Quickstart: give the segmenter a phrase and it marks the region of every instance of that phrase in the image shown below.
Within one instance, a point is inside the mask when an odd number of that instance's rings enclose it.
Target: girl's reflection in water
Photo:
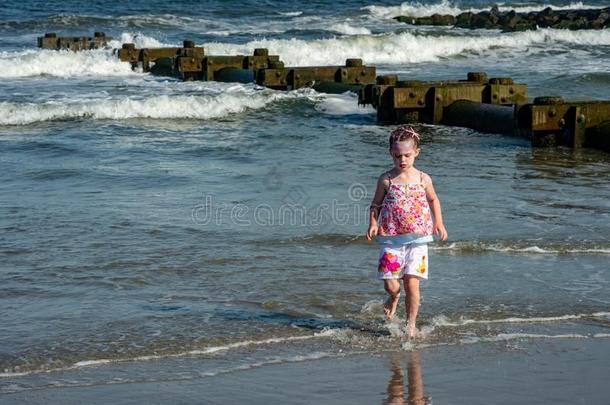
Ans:
[[[387,387],[387,397],[382,403],[396,405],[402,404],[409,405],[425,405],[432,404],[431,397],[424,396],[424,391],[420,360],[418,352],[409,352],[409,353],[397,355],[392,358],[392,374]],[[401,360],[406,357],[407,361],[407,369],[408,387],[407,396],[405,396],[404,375],[401,365]]]

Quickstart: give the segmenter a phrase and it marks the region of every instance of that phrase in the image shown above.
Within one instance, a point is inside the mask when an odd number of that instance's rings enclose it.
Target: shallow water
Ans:
[[[74,53],[35,50],[35,37],[53,29],[64,35],[102,30],[122,42],[134,39],[138,45],[177,44],[187,35],[214,53],[245,53],[264,45],[291,65],[342,63],[346,57],[360,57],[380,70],[415,79],[464,78],[468,71],[487,70],[490,76],[510,76],[529,85],[530,96],[557,94],[583,98],[608,98],[609,30],[572,32],[554,30],[509,34],[441,29],[415,29],[388,19],[402,9],[422,14],[425,7],[413,3],[371,4],[324,2],[309,10],[295,3],[248,4],[245,22],[223,1],[184,13],[182,3],[131,2],[108,9],[105,2],[83,17],[68,2],[60,11],[25,1],[23,9],[9,8],[0,24],[0,252],[0,393],[74,382],[42,371],[76,369],[120,361],[137,370],[140,359],[175,358],[182,373],[215,373],[224,367],[250,367],[261,362],[323,357],[341,352],[373,352],[503,340],[607,337],[610,318],[609,284],[610,230],[610,154],[592,150],[532,149],[527,140],[447,127],[419,126],[424,141],[417,166],[431,175],[442,203],[450,241],[431,245],[431,280],[422,286],[421,342],[403,342],[400,321],[386,325],[381,316],[382,285],[372,279],[378,250],[362,238],[376,177],[391,166],[386,144],[389,127],[377,126],[373,109],[358,108],[355,95],[326,95],[307,90],[284,93],[241,84],[180,82],[131,71],[108,51]],[[436,4],[443,13],[490,6],[486,2]],[[521,8],[543,9],[545,4],[518,4]],[[203,366],[181,359],[204,358]],[[94,374],[103,384],[113,377]],[[149,369],[144,372],[131,377],[146,380]]]

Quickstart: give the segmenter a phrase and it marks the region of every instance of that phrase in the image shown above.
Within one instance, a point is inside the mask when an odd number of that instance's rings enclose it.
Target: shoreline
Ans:
[[[529,404],[542,403],[572,403],[593,404],[602,403],[610,393],[606,383],[610,358],[610,339],[526,339],[511,341],[425,348],[414,351],[399,351],[365,354],[351,354],[337,357],[309,358],[305,355],[299,361],[271,363],[209,376],[193,378],[142,382],[115,382],[81,386],[47,387],[0,395],[1,404],[32,403],[92,404],[157,402],[180,403],[313,403],[429,403],[434,400],[440,403],[513,403],[518,400]],[[155,371],[166,367],[178,377],[181,370],[172,370],[175,364],[170,361],[142,362],[136,366]],[[103,366],[90,368],[88,372],[106,375],[111,371],[120,374],[122,365],[116,363],[111,369]],[[200,364],[207,359],[190,359]],[[83,372],[75,372],[75,380]]]

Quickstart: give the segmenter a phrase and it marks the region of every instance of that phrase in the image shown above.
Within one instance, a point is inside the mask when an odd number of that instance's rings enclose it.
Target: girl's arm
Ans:
[[[386,192],[389,182],[387,178],[386,173],[383,173],[378,179],[376,189],[371,205],[369,209],[369,227],[367,231],[366,236],[367,240],[372,240],[372,238],[376,236],[378,231],[378,225],[377,220]]]
[[[426,192],[426,196],[433,216],[433,233],[438,234],[440,240],[447,240],[447,232],[443,223],[441,205],[432,183],[432,179],[426,174],[424,174],[424,184]]]

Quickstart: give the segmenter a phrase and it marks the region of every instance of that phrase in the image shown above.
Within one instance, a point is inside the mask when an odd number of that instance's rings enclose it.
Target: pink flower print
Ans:
[[[382,257],[379,262],[379,266],[378,271],[380,272],[387,273],[389,272],[394,273],[398,271],[400,267],[400,264],[398,260],[396,255],[385,251]]]
[[[402,234],[418,233],[427,234],[432,234],[432,224],[430,212],[424,191],[421,185],[417,184],[400,185],[396,184],[392,184],[384,200],[379,220],[380,226],[379,235],[384,236],[394,236]]]

